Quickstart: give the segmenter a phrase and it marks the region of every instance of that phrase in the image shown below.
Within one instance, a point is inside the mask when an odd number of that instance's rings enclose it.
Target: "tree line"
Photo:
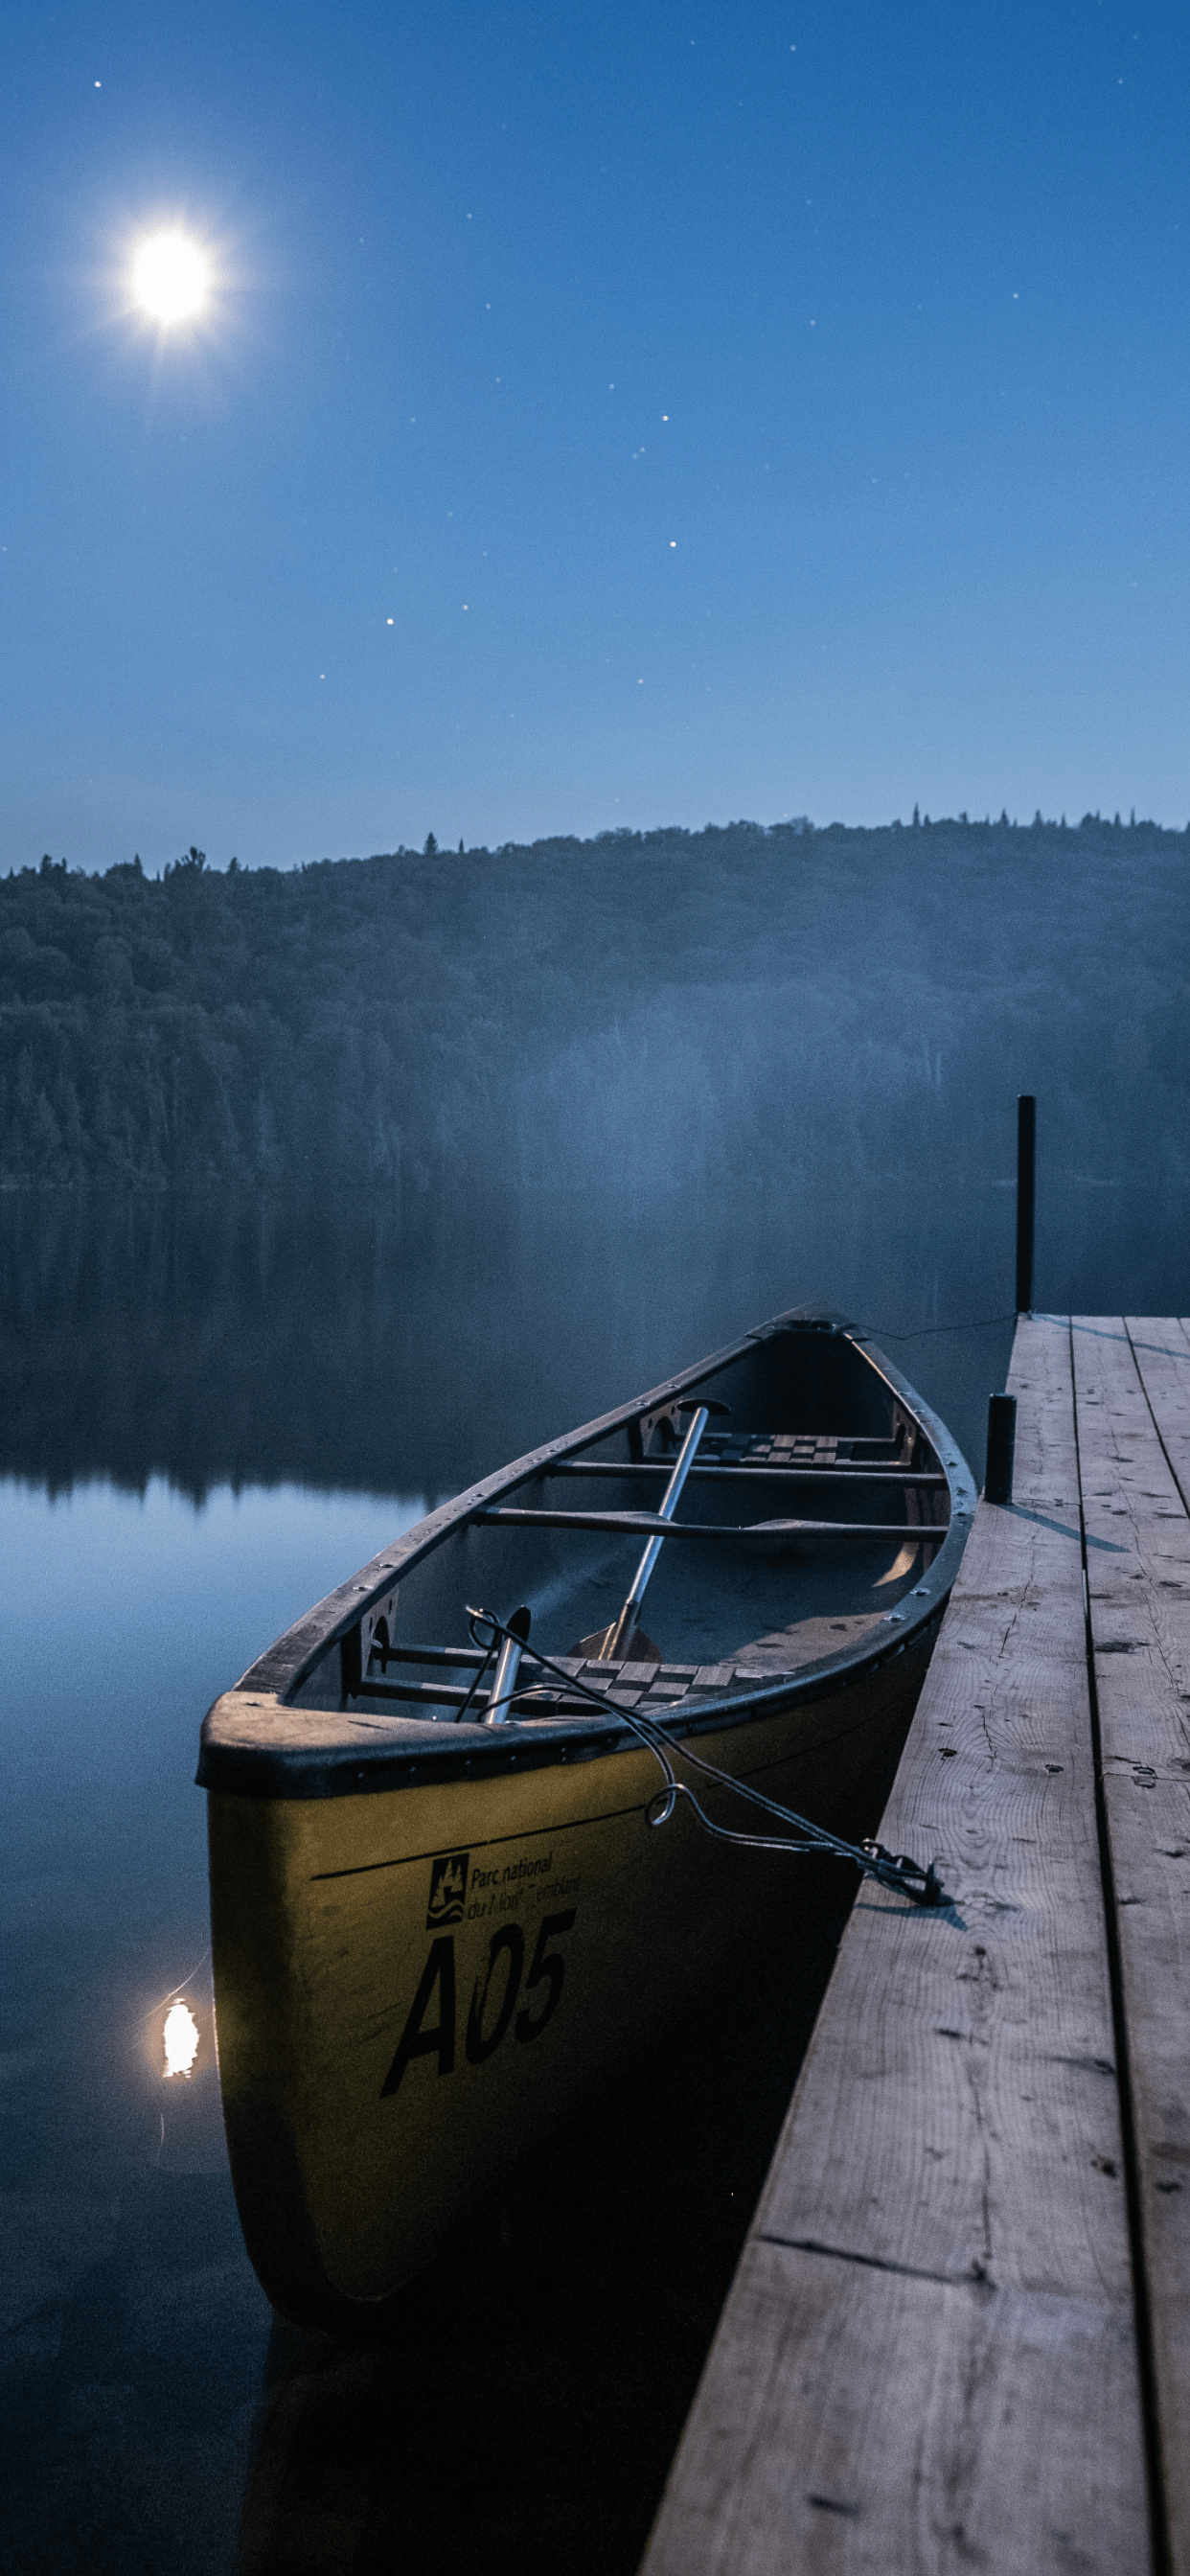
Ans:
[[[0,880],[0,1186],[160,1189],[298,1183],[404,1195],[429,1192],[444,1171],[463,1183],[669,1188],[686,1177],[905,1172],[929,1161],[975,1175],[989,1151],[989,1104],[1008,1086],[1042,1091],[1075,1168],[1181,1177],[1190,1158],[1185,1021],[1190,835],[1145,823],[1011,824],[1003,818],[863,829],[806,823],[630,833],[458,851],[427,847],[293,869],[210,868],[196,845],[158,880],[134,862],[91,875],[47,857]]]

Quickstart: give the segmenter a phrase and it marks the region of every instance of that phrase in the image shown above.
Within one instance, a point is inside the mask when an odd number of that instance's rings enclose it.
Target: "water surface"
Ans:
[[[791,1205],[746,1169],[730,1192],[454,1198],[444,1189],[412,1204],[6,1196],[0,1204],[0,1549],[7,1578],[3,1619],[3,2128],[6,2555],[16,2569],[101,2570],[435,2569],[477,2552],[491,2576],[538,2552],[593,2576],[634,2565],[793,2078],[852,1891],[826,1874],[811,1952],[709,2010],[704,2025],[623,2079],[409,2297],[401,2337],[369,2358],[272,2326],[240,2241],[223,2150],[210,2038],[203,1801],[191,1784],[202,1711],[279,1630],[443,1495],[789,1306],[815,1296],[875,1329],[981,1471],[986,1394],[1002,1383],[1011,1341],[1012,1193],[1002,1172],[981,1189],[849,1183]],[[1038,1302],[1061,1310],[1185,1312],[1185,1204],[1044,1169],[1038,1227]],[[192,2077],[163,2080],[160,2029],[173,1994],[186,1996],[200,2034]]]

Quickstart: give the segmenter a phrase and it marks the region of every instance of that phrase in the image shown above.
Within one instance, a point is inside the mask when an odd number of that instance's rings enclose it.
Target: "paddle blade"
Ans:
[[[639,1627],[633,1627],[616,1648],[616,1662],[643,1662],[661,1664],[661,1652]],[[610,1658],[612,1640],[619,1622],[615,1621],[602,1631],[594,1633],[580,1640],[571,1652],[588,1660],[606,1660]]]

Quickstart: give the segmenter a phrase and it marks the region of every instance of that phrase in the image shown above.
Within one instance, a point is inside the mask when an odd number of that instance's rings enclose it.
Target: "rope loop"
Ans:
[[[645,1824],[655,1829],[667,1823],[674,1814],[681,1791],[676,1782],[671,1786],[658,1790],[648,1802],[644,1811]]]

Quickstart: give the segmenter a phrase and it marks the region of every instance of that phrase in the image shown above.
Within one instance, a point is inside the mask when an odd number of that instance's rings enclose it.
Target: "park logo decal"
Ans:
[[[469,1852],[439,1857],[432,1864],[426,1924],[426,1930],[433,1930],[462,1921],[469,1867]]]

